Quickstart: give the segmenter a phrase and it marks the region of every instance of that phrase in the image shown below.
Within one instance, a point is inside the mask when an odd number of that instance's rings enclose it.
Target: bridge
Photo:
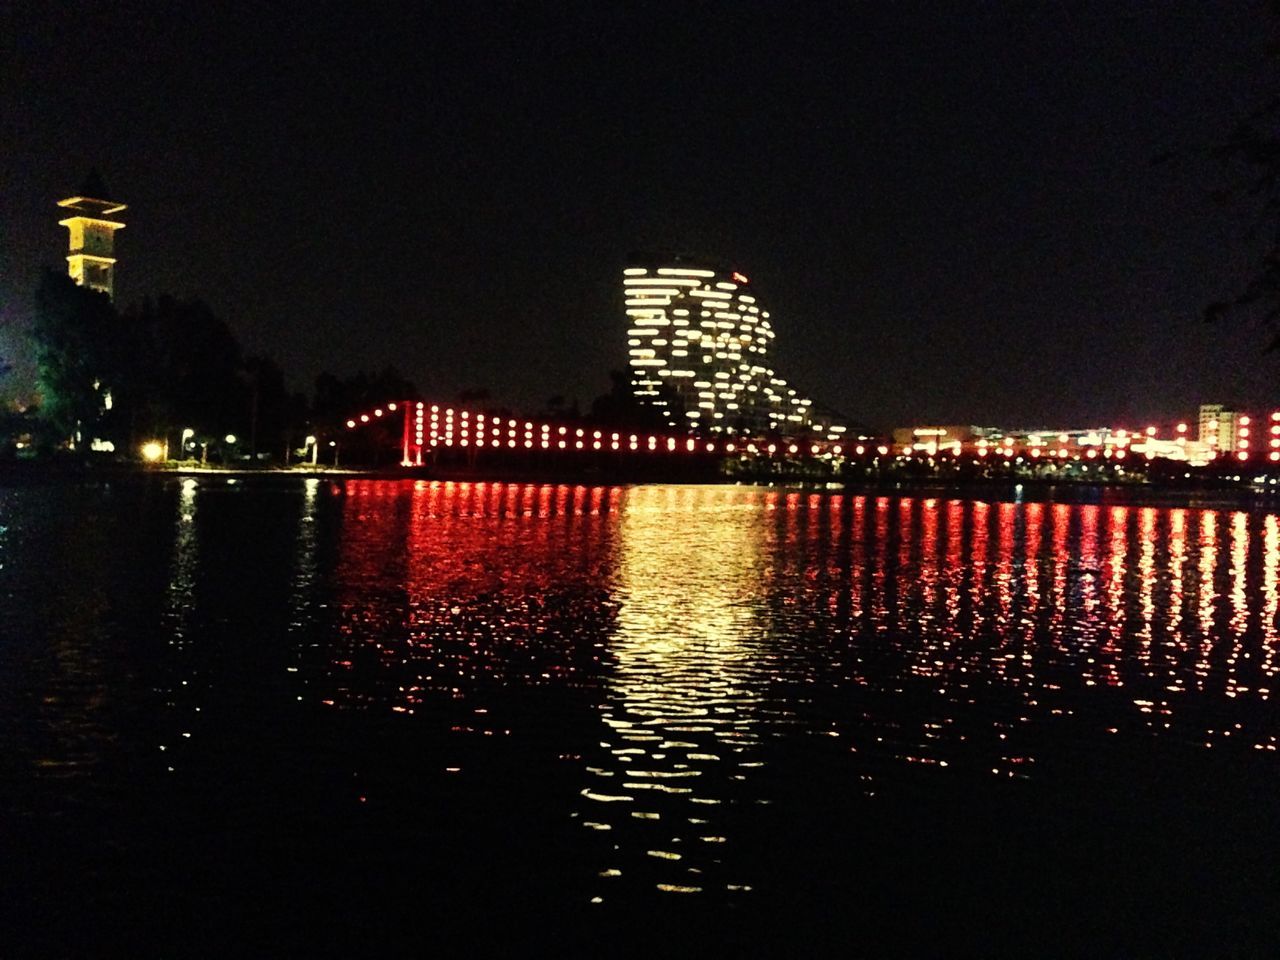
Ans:
[[[457,406],[411,400],[398,400],[383,404],[346,420],[346,428],[354,431],[375,423],[401,421],[401,466],[408,468],[426,466],[434,457],[447,451],[488,452],[511,454],[610,453],[649,458],[668,457],[734,457],[804,459],[831,459],[853,454],[889,454],[889,447],[870,448],[860,445],[846,453],[846,444],[829,441],[776,438],[738,438],[710,439],[656,432],[632,431],[486,413]]]
[[[345,420],[348,431],[399,421],[401,468],[427,468],[471,474],[477,467],[536,474],[561,471],[614,472],[641,478],[720,475],[752,480],[798,479],[855,480],[929,478],[961,481],[984,478],[1097,481],[1140,480],[1154,472],[1166,480],[1190,479],[1204,470],[1232,481],[1275,484],[1277,479],[1252,475],[1280,458],[1280,410],[1272,414],[1275,449],[1241,450],[1198,468],[1164,452],[1151,429],[1144,433],[1120,431],[1100,437],[1028,436],[897,445],[885,439],[851,437],[843,441],[776,436],[728,436],[712,438],[520,417],[427,401],[397,399]]]

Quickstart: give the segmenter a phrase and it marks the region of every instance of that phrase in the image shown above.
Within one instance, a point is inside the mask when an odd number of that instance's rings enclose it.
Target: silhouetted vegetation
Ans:
[[[113,452],[133,458],[145,442],[167,443],[170,459],[192,458],[281,464],[306,453],[306,437],[315,435],[321,444],[347,444],[348,460],[382,461],[396,431],[385,427],[346,437],[345,420],[369,407],[418,396],[415,386],[393,368],[342,378],[327,372],[316,378],[314,400],[288,390],[285,370],[271,357],[246,355],[230,328],[202,302],[161,296],[120,313],[105,294],[77,285],[62,273],[46,271],[37,290],[33,329],[41,399],[37,418],[10,416],[5,425],[7,435],[31,434],[37,451]]]

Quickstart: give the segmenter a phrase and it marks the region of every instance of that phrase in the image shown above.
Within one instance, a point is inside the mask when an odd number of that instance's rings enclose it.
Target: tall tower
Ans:
[[[100,175],[94,169],[76,195],[57,202],[59,206],[73,212],[59,223],[69,229],[68,273],[77,284],[107,293],[110,298],[114,292],[114,276],[113,235],[115,230],[123,228],[125,224],[105,217],[127,209],[125,204],[105,199],[109,193]]]

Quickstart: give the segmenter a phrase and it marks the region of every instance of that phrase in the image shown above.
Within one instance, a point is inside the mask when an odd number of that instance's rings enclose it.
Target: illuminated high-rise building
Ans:
[[[104,292],[111,297],[114,293],[114,267],[115,263],[113,237],[115,231],[126,225],[107,216],[126,210],[126,204],[106,199],[110,194],[97,171],[93,171],[77,194],[57,202],[58,206],[71,211],[71,215],[58,222],[69,229],[68,273],[77,284]]]
[[[635,258],[623,275],[632,389],[642,403],[659,409],[670,427],[702,433],[749,434],[776,432],[789,435],[810,434],[837,440],[846,428],[816,419],[811,403],[774,372],[768,353],[775,334],[768,311],[759,303],[745,274],[679,256],[664,258]]]
[[[1221,404],[1202,404],[1199,408],[1198,440],[1205,450],[1216,452],[1230,452],[1234,449],[1239,413]]]

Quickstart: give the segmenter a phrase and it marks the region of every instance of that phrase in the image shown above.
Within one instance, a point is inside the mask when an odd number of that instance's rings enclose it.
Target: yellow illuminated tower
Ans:
[[[58,205],[73,213],[59,223],[69,229],[68,273],[77,284],[113,295],[114,289],[114,272],[113,239],[114,231],[123,228],[126,224],[106,217],[126,210],[126,204],[106,199],[109,193],[100,175],[93,170],[77,195],[58,201]]]

